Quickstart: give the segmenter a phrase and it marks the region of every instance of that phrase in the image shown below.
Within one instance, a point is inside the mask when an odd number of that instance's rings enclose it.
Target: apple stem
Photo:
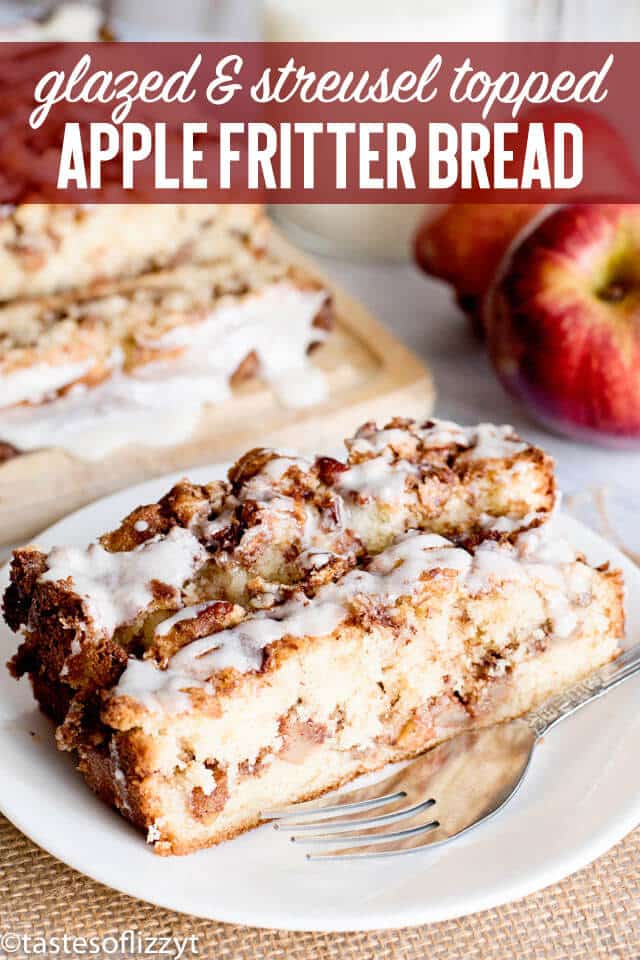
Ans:
[[[617,303],[623,301],[627,293],[627,287],[622,283],[618,281],[613,281],[599,292],[598,295],[601,300],[611,303]]]

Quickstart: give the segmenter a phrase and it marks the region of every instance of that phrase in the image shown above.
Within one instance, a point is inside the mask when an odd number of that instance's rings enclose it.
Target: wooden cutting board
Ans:
[[[110,492],[170,472],[233,458],[255,445],[280,446],[305,452],[331,450],[366,420],[382,421],[394,415],[425,417],[433,410],[434,391],[431,378],[424,365],[360,304],[338,288],[275,230],[270,245],[278,256],[298,264],[332,291],[336,303],[337,325],[325,344],[315,351],[312,359],[325,371],[329,386],[329,400],[309,408],[294,410],[280,406],[269,389],[257,382],[244,384],[235,391],[232,400],[206,410],[199,428],[189,441],[171,448],[127,447],[98,462],[80,461],[61,449],[49,448],[20,455],[0,465],[0,545],[23,543],[66,514]]]

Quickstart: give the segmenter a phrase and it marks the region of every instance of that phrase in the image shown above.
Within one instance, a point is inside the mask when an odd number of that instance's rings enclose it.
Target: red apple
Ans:
[[[620,445],[640,443],[640,205],[575,205],[559,208],[548,216],[513,249],[485,303],[485,322],[492,361],[504,385],[544,424],[573,437]]]
[[[555,197],[544,191],[533,189],[527,195],[530,203],[501,203],[499,192],[474,191],[463,195],[469,200],[479,198],[484,202],[455,202],[435,218],[427,219],[417,233],[415,244],[415,260],[426,272],[451,284],[461,307],[470,315],[478,332],[482,329],[482,303],[496,272],[510,247],[525,228],[530,229],[534,217],[547,214],[546,203],[567,197]],[[547,131],[560,122],[578,124],[584,134],[585,173],[579,196],[570,199],[608,202],[640,198],[640,177],[624,133],[609,120],[579,105],[531,105],[520,117],[520,130],[514,146],[514,168],[509,175],[520,175],[529,123],[544,123]]]
[[[452,285],[459,305],[471,318],[480,334],[483,299],[498,266],[513,239],[541,208],[535,204],[517,204],[457,203],[447,207],[436,219],[427,220],[419,230],[415,240],[415,255],[417,263],[426,272]]]

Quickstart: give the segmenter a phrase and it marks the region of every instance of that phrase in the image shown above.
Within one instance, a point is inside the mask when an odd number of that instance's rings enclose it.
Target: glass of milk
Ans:
[[[0,41],[27,42],[38,41],[70,41],[91,42],[99,39],[101,26],[105,18],[102,6],[99,2],[79,2],[75,0],[53,4],[44,0],[26,0],[19,2],[0,2]]]
[[[178,3],[173,0],[108,0],[111,23],[115,34],[124,40],[161,41],[233,41],[238,40],[255,41],[259,40],[257,0],[243,0],[239,3],[232,0],[182,0]]]
[[[510,25],[509,0],[400,0],[324,0],[320,3],[297,0],[263,0],[264,36],[267,41],[394,42],[498,41],[507,39]],[[403,260],[411,257],[413,236],[418,225],[429,211],[435,212],[435,208],[416,204],[337,204],[317,205],[294,204],[274,206],[272,211],[276,219],[296,242],[317,252],[367,259]]]

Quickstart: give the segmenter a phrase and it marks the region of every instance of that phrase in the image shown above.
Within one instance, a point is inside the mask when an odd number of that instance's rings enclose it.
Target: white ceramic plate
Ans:
[[[405,926],[456,917],[491,907],[525,895],[562,878],[599,856],[640,822],[640,765],[636,762],[640,740],[639,681],[633,679],[552,732],[537,751],[524,786],[503,814],[443,848],[382,861],[312,864],[283,835],[266,826],[218,847],[183,858],[159,858],[150,851],[140,834],[90,793],[68,758],[54,750],[51,724],[34,708],[28,682],[16,683],[0,668],[0,809],[19,829],[59,859],[104,884],[157,905],[216,920],[295,930],[351,930]],[[156,500],[175,478],[164,478],[109,497],[66,518],[39,538],[40,544],[83,543],[110,528],[135,505]],[[640,634],[640,571],[601,538],[567,517],[559,517],[558,526],[594,562],[609,561],[624,568],[628,589],[628,637]],[[15,639],[3,624],[0,633],[0,659],[3,663],[15,649]],[[195,482],[223,475],[221,465],[190,471]]]

